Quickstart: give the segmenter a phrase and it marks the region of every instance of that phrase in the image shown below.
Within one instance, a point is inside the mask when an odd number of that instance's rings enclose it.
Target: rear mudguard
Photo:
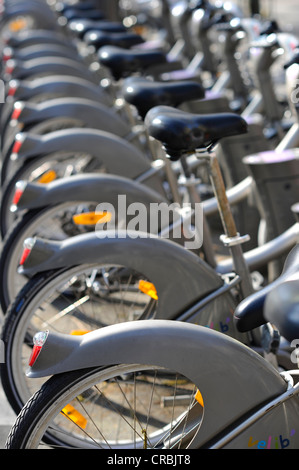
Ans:
[[[104,231],[99,228],[94,232],[77,236],[61,241],[54,241],[37,238],[35,244],[20,273],[31,277],[37,272],[80,265],[99,263],[108,263],[126,266],[142,274],[155,285],[159,297],[158,306],[158,317],[167,318],[175,312],[179,312],[188,305],[192,305],[194,301],[222,286],[223,280],[212,269],[197,256],[175,243],[155,236],[139,232],[140,237],[136,238],[136,232],[124,231]]]
[[[83,98],[66,97],[68,98],[61,98],[51,99],[39,104],[21,102],[22,111],[18,121],[26,126],[30,126],[41,123],[42,121],[51,120],[57,118],[68,118],[72,120],[76,123],[76,127],[84,127],[97,129],[112,133],[118,136],[126,138],[132,131],[131,125],[119,116],[113,108],[109,108],[102,104]]]
[[[37,97],[48,99],[52,97],[78,97],[92,100],[96,103],[101,103],[106,106],[113,107],[113,101],[109,94],[100,87],[87,80],[76,77],[61,75],[55,75],[48,77],[40,78],[30,81],[21,81],[13,80],[7,85],[5,105],[1,108],[1,133],[5,131],[12,113],[15,101],[28,101],[33,100]]]
[[[240,343],[224,335],[199,326],[163,320],[147,320],[115,325],[100,329],[80,337],[68,335],[58,335],[50,333],[34,366],[27,371],[27,375],[32,378],[45,377],[69,371],[92,367],[107,366],[118,364],[147,364],[174,370],[191,380],[200,391],[204,401],[204,412],[202,424],[192,444],[196,447],[205,445],[223,431],[225,436],[232,423],[240,424],[250,412],[286,391],[287,385],[275,369],[262,358]],[[247,447],[249,439],[245,432],[243,448]],[[271,423],[277,431],[275,421]],[[285,423],[286,418],[278,424]],[[271,433],[274,429],[270,425]]]
[[[13,60],[7,61],[7,78],[22,79],[26,79],[26,78],[44,74],[50,75],[51,74],[68,74],[72,76],[76,76],[87,79],[96,84],[99,82],[99,78],[96,74],[91,72],[86,65],[79,61],[67,58],[53,57],[44,57],[25,61]]]
[[[21,133],[17,136],[23,142],[19,153],[14,155],[16,163],[20,165],[28,159],[36,159],[36,161],[46,155],[65,152],[84,153],[92,156],[99,162],[99,166],[103,166],[107,173],[111,174],[120,175],[132,179],[136,179],[152,169],[150,160],[135,146],[123,139],[113,134],[106,132],[94,129],[72,128],[53,132],[42,136],[38,136],[30,133]],[[147,186],[148,186],[164,195],[164,191],[162,183],[161,175],[156,173],[147,179]]]
[[[129,179],[120,176],[100,174],[81,174],[56,180],[48,184],[31,183],[27,183],[20,199],[18,203],[17,210],[21,211],[34,209],[42,207],[51,206],[69,201],[91,201],[99,203],[106,202],[112,203],[116,207],[118,200],[118,195],[125,195],[127,200],[127,204],[138,202],[146,204],[168,202],[160,194],[141,184]]]
[[[49,56],[54,57],[54,56],[71,58],[71,59],[80,60],[77,52],[73,48],[61,45],[62,44],[53,44],[44,44],[32,45],[28,47],[17,50],[17,49],[12,52],[12,58],[23,61],[30,60],[41,57],[45,56]]]
[[[166,202],[166,200],[161,194],[148,189],[146,180],[142,185],[138,182],[115,176],[107,175],[83,173],[85,174],[76,175],[57,180],[51,183],[45,184],[26,182],[22,194],[14,211],[20,211],[34,209],[67,201],[103,201],[103,190],[107,187],[111,188],[111,195],[126,194],[131,194],[131,190],[134,198],[136,197],[135,202],[139,202],[142,194],[148,194],[151,202]],[[238,185],[227,191],[228,199],[231,205],[239,202],[239,187],[242,193],[250,194],[253,180],[249,177]],[[218,208],[216,197],[213,197],[203,202],[203,212],[208,216],[217,212]],[[231,263],[229,271],[233,270]],[[222,272],[229,272],[225,268]]]
[[[26,30],[22,31],[18,34],[13,33],[7,37],[7,43],[10,47],[14,48],[19,49],[32,45],[41,44],[60,44],[72,48],[73,50],[77,50],[71,39],[57,31],[53,31],[52,27],[51,30],[43,29],[39,26],[37,27],[41,29]]]
[[[230,292],[223,293],[224,280],[208,265],[199,257],[178,244],[151,234],[139,232],[138,239],[135,232],[121,230],[115,231],[103,231],[100,227],[94,232],[73,237],[62,241],[54,241],[37,238],[29,256],[19,270],[20,274],[31,277],[38,273],[49,270],[72,267],[75,265],[100,264],[125,266],[141,274],[148,280],[153,283],[157,291],[158,299],[156,310],[156,318],[171,319],[180,319],[180,315],[192,307],[192,314],[188,320],[217,330],[246,342],[248,338],[247,334],[241,334],[236,331],[233,321],[233,315],[236,305],[235,301]],[[204,299],[204,304],[196,304]],[[212,298],[206,297],[213,293]]]
[[[93,100],[98,103],[98,102],[111,107],[113,102],[109,95],[99,86],[94,84],[89,81],[82,78],[73,77],[65,75],[53,75],[39,79],[39,78],[32,81],[23,81],[16,83],[16,90],[14,94],[14,100],[28,100],[36,96],[42,95],[46,96],[55,95],[60,95],[64,97],[78,97]]]
[[[5,8],[5,12],[1,18],[0,25],[2,27],[8,22],[18,18],[18,17],[23,15],[32,17],[35,23],[38,27],[42,29],[55,31],[55,30],[59,31],[59,27],[57,21],[57,19],[53,11],[45,5],[36,3],[29,5],[31,4],[17,2],[17,4],[9,5],[8,8]]]

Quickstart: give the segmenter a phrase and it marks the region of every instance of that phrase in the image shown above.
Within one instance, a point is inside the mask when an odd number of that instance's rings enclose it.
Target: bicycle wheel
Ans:
[[[150,449],[191,448],[193,439],[200,427],[203,415],[203,409],[200,392],[192,382],[180,374],[153,366],[131,365],[118,365],[105,368],[81,370],[55,376],[45,383],[28,402],[20,414],[7,439],[6,449],[28,449],[55,446],[67,448],[110,449]]]
[[[2,332],[2,337],[5,347],[5,363],[1,365],[1,379],[4,390],[10,404],[17,414],[41,383],[29,380],[25,374],[32,349],[34,333],[44,329],[67,334],[82,334],[112,324],[141,319],[153,318],[155,314],[157,301],[139,289],[140,281],[148,281],[140,274],[123,266],[107,265],[98,265],[80,266],[38,274],[29,281],[18,295],[6,314]]]
[[[98,203],[91,201],[77,202],[71,201],[44,208],[29,211],[12,225],[8,231],[2,243],[2,250],[0,258],[0,271],[1,275],[0,284],[0,301],[3,314],[12,302],[17,294],[27,281],[27,278],[18,273],[17,270],[19,264],[21,252],[22,254],[24,239],[37,236],[37,237],[55,240],[63,240],[69,237],[88,232],[90,230],[94,230],[94,226],[80,225],[75,222],[73,217],[76,215],[95,211]]]
[[[104,170],[100,161],[91,156],[86,153],[64,152],[56,152],[58,153],[43,156],[26,161],[21,167],[17,169],[4,186],[2,193],[0,211],[1,234],[3,239],[9,228],[17,218],[16,214],[11,213],[10,208],[12,204],[15,191],[15,186],[18,181],[25,180],[31,182],[37,182],[47,174],[55,174],[55,179],[61,178],[85,172],[103,172]]]

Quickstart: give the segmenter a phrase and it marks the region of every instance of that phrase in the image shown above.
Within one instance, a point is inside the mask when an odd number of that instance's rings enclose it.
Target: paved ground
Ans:
[[[11,409],[10,406],[7,401],[2,388],[0,385],[0,449],[3,449],[7,436],[16,417],[14,413]]]
[[[271,17],[277,18],[282,28],[293,29],[294,32],[299,35],[299,4],[298,0],[261,0],[264,12],[268,12],[271,7]],[[15,415],[10,408],[0,384],[0,449],[4,449],[4,444],[9,430],[15,419]],[[239,0],[239,4],[244,4],[245,0]],[[2,316],[0,312],[0,328],[2,321]],[[298,22],[294,25],[294,18]]]
[[[11,427],[15,420],[15,414],[8,403],[1,385],[0,386],[0,449],[4,448],[5,441]],[[3,319],[2,313],[0,313],[0,327],[1,327]],[[1,370],[1,363],[0,368]]]

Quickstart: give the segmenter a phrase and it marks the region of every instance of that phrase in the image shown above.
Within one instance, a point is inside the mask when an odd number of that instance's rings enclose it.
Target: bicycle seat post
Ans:
[[[200,195],[198,189],[198,185],[200,181],[195,176],[190,170],[185,156],[183,155],[180,160],[185,179],[184,184],[187,188],[191,204],[195,207],[195,204],[201,204],[201,200]],[[202,226],[196,228],[200,234],[202,232],[203,243],[202,247],[206,260],[211,267],[216,267],[215,254],[212,241],[209,225],[203,212]]]
[[[211,181],[218,204],[219,212],[225,233],[220,238],[224,245],[229,248],[232,258],[235,270],[240,276],[242,280],[241,285],[242,295],[245,297],[249,295],[253,292],[252,282],[250,273],[243,254],[241,244],[249,240],[249,235],[241,236],[237,230],[235,222],[227,196],[226,190],[218,160],[215,152],[212,151],[204,155],[208,158],[210,175]]]

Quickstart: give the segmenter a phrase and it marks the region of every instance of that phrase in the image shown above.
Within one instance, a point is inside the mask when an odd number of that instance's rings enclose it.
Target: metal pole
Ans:
[[[254,15],[259,15],[260,13],[260,0],[250,0],[250,6],[251,14]]]

